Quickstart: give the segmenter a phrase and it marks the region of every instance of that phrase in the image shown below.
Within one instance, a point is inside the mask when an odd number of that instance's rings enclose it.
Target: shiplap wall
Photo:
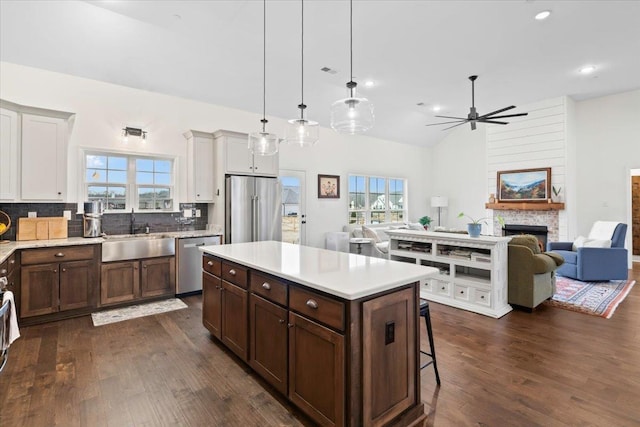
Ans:
[[[551,167],[552,185],[561,188],[560,199],[565,202],[565,193],[567,180],[567,163],[569,147],[567,125],[567,97],[558,97],[523,106],[504,113],[509,114],[515,112],[528,112],[528,116],[505,119],[510,125],[490,125],[486,126],[487,150],[487,194],[497,193],[497,171]],[[557,224],[558,230],[550,230],[550,237],[566,240],[567,234],[567,216],[565,211],[557,211],[558,221],[549,221],[548,214],[532,215],[534,212],[523,212],[523,224],[538,225],[547,225],[550,229]],[[516,211],[508,211],[509,222],[515,221]],[[500,234],[500,230],[493,230],[496,235]]]

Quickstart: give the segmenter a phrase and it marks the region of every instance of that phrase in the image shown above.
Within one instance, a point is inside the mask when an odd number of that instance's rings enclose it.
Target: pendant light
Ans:
[[[278,146],[279,140],[277,135],[266,132],[266,124],[268,121],[266,118],[266,0],[263,0],[263,117],[260,121],[262,124],[262,129],[260,132],[256,132],[249,134],[248,141],[248,147],[252,154],[257,155],[266,156],[275,155],[278,151]]]
[[[289,120],[285,130],[285,139],[287,143],[303,147],[307,147],[315,145],[319,138],[319,126],[318,122],[309,120],[304,118],[304,111],[307,107],[304,103],[304,0],[301,0],[301,88],[301,103],[297,106],[300,110],[300,118]]]
[[[372,128],[374,124],[374,120],[373,105],[365,98],[357,98],[356,93],[357,83],[353,81],[353,0],[350,0],[350,80],[346,85],[350,95],[345,99],[341,99],[333,103],[331,107],[331,127],[339,133],[355,134],[364,132]]]

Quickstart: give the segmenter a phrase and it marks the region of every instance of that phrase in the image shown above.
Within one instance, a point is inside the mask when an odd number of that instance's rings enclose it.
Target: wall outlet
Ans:
[[[37,216],[37,212],[28,212],[28,218],[36,218]]]
[[[195,214],[196,218],[200,218],[201,216],[201,211],[200,209],[196,209],[195,212]]]
[[[71,220],[71,211],[69,210],[64,210],[63,213],[63,217],[68,220]]]

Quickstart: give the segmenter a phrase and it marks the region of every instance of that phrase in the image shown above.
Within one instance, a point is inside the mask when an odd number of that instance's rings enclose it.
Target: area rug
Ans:
[[[136,318],[187,308],[187,305],[179,299],[174,298],[155,302],[125,307],[111,310],[103,311],[91,314],[94,326],[100,326]]]
[[[551,300],[547,300],[547,304],[570,310],[606,318],[611,318],[618,305],[623,301],[635,283],[634,280],[625,280],[598,282],[584,282],[560,276],[556,276],[556,292]]]

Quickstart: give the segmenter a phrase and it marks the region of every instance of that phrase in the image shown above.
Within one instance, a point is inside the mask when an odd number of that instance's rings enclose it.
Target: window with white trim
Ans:
[[[106,210],[111,212],[128,211],[133,208],[137,211],[172,211],[174,194],[174,159],[168,158],[127,155],[116,153],[85,153],[85,184],[86,200],[91,201],[100,200],[104,202]]]
[[[406,205],[406,179],[353,175],[349,175],[348,187],[349,191],[349,224],[367,224],[387,222],[404,222],[407,216]]]

